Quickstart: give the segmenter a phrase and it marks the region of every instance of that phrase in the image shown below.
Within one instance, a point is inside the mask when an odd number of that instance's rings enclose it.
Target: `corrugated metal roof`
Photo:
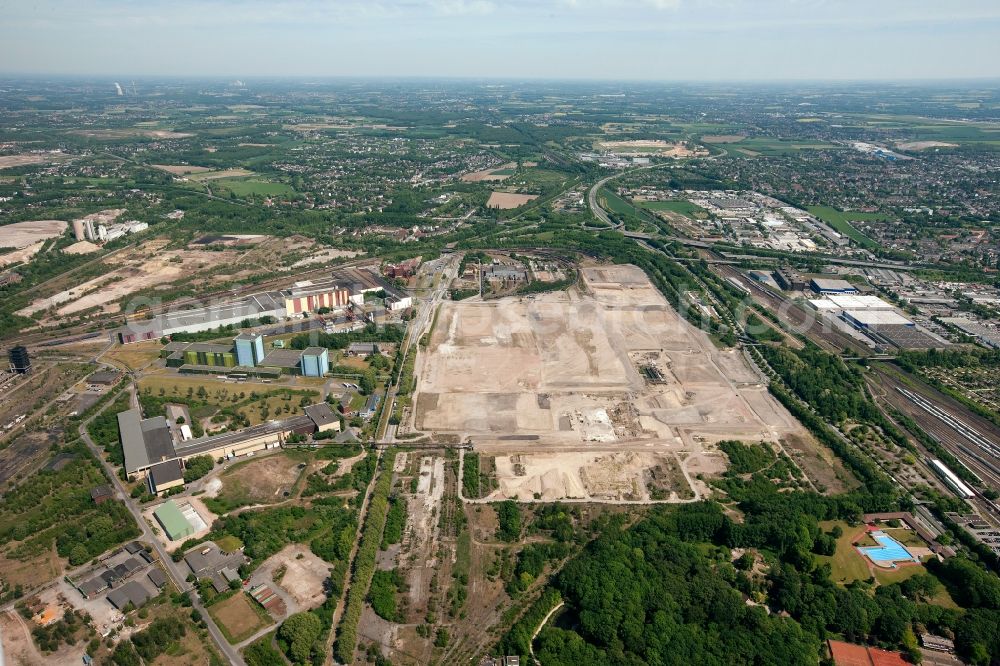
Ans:
[[[128,473],[149,466],[150,461],[147,454],[139,412],[133,409],[118,414],[118,423],[125,461],[125,468]]]
[[[163,526],[171,538],[174,539],[174,535],[187,536],[190,532],[192,528],[188,521],[181,512],[173,500],[169,500],[154,511],[154,515]]]

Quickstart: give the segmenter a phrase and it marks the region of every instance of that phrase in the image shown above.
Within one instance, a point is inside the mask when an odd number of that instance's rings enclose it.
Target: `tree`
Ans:
[[[512,500],[506,500],[495,505],[498,519],[497,537],[505,541],[511,542],[515,541],[520,537],[521,529],[521,519],[520,510],[517,503]]]
[[[376,377],[374,369],[368,368],[361,376],[359,380],[359,388],[362,393],[367,395],[372,393],[375,389],[376,383]]]
[[[322,622],[315,614],[308,612],[302,612],[291,616],[284,622],[279,630],[279,638],[289,644],[288,655],[294,663],[301,664],[307,663],[311,657],[312,646],[322,631]]]
[[[75,566],[86,562],[89,558],[89,550],[82,544],[78,543],[70,550],[69,560],[70,564]]]

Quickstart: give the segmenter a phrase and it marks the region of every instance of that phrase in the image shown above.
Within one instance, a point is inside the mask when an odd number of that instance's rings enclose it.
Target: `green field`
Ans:
[[[861,246],[870,249],[875,249],[879,247],[876,242],[862,233],[850,224],[849,220],[883,220],[887,217],[877,213],[843,212],[828,206],[810,206],[806,210],[821,220],[827,223],[837,231],[853,240]]]
[[[852,540],[860,530],[859,526],[852,527],[843,521],[825,521],[820,523],[820,527],[825,531],[831,530],[835,525],[839,525],[843,532],[842,536],[837,540],[837,546],[835,554],[831,556],[815,556],[820,564],[828,562],[831,566],[831,579],[836,582],[846,584],[858,580],[867,580],[871,575],[865,559],[852,545]]]
[[[844,149],[842,146],[823,142],[806,140],[792,140],[769,137],[748,137],[737,144],[739,148],[752,151],[764,156],[777,156],[794,154],[804,150],[817,150],[821,149],[836,150]]]
[[[686,200],[673,200],[670,201],[642,202],[643,207],[653,211],[671,211],[689,217],[696,217],[698,213],[703,213],[704,209]]]
[[[212,182],[212,188],[217,187],[233,193],[238,197],[259,196],[265,197],[278,196],[293,196],[297,193],[292,187],[286,184],[252,179],[222,179]]]
[[[599,194],[600,202],[604,207],[613,212],[622,215],[634,214],[636,212],[632,204],[623,199],[613,192],[605,188],[600,190]]]

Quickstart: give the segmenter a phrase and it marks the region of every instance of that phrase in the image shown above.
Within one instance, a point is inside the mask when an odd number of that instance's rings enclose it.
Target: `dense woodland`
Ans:
[[[834,637],[901,650],[917,657],[916,633],[927,630],[955,637],[960,655],[978,665],[1000,659],[1000,579],[962,556],[931,567],[931,574],[918,574],[901,583],[877,586],[863,580],[845,587],[831,582],[829,566],[815,557],[828,549],[830,536],[819,527],[819,520],[838,518],[858,521],[859,509],[856,497],[825,498],[811,493],[781,494],[765,479],[749,484],[737,503],[746,522],[733,522],[717,503],[706,502],[674,508],[658,508],[631,528],[620,518],[608,519],[599,537],[556,576],[550,589],[567,606],[537,637],[534,653],[542,664],[816,664],[823,640]],[[498,652],[527,654],[531,630],[554,602],[548,591],[538,602],[533,624],[518,623],[498,646]],[[927,602],[939,592],[943,583],[964,609],[954,610]]]

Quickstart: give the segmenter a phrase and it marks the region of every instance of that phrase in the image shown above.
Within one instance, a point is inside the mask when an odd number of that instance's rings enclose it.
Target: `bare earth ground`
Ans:
[[[26,263],[40,251],[44,245],[44,240],[5,254],[0,255],[0,268],[11,265],[21,263]]]
[[[53,550],[27,560],[8,559],[4,556],[0,556],[0,576],[6,585],[11,586],[22,585],[28,588],[36,586],[60,576],[64,569],[64,561],[58,557]]]
[[[705,135],[700,138],[703,143],[713,144],[730,143],[736,143],[743,140],[746,136],[735,134],[733,135]]]
[[[165,130],[156,130],[140,128],[127,128],[123,129],[107,129],[77,130],[72,132],[89,138],[108,139],[120,139],[137,136],[141,136],[156,139],[178,139],[191,137],[195,135],[188,133],[176,132]]]
[[[525,204],[537,198],[539,195],[530,195],[501,192],[492,192],[487,202],[487,208],[508,209],[512,209]]]
[[[217,495],[223,497],[244,497],[255,503],[271,503],[283,501],[283,491],[290,491],[300,473],[298,466],[300,462],[285,455],[278,454],[248,461],[228,470],[219,477],[222,482],[222,489]]]
[[[923,150],[933,148],[944,148],[957,147],[959,144],[936,141],[915,141],[913,142],[903,142],[895,144],[897,148],[903,150]]]
[[[176,175],[185,175],[195,173],[200,173],[210,171],[212,170],[208,167],[186,165],[169,165],[153,164],[152,166],[157,169]]]
[[[104,274],[55,294],[47,298],[37,299],[19,312],[26,316],[55,307],[58,315],[66,315],[97,307],[108,312],[117,312],[120,308],[117,301],[127,295],[144,289],[153,288],[236,260],[239,254],[234,251],[213,252],[208,250],[173,250],[163,253],[162,248],[166,241],[157,240],[147,242],[135,250],[117,257],[115,263],[117,267]]]
[[[94,252],[101,248],[97,245],[88,241],[79,241],[65,248],[64,251],[68,254],[86,254]]]
[[[119,217],[126,212],[126,208],[119,208],[117,209],[107,209],[99,211],[83,216],[80,220],[92,220],[95,224],[100,223],[107,224],[113,222]]]
[[[247,637],[260,628],[264,626],[261,619],[250,605],[254,602],[245,593],[238,593],[232,597],[210,607],[210,612],[217,621],[226,627],[230,635],[237,641]]]
[[[653,155],[678,158],[689,157],[699,154],[705,154],[704,150],[698,147],[691,148],[684,142],[673,143],[662,140],[628,140],[626,141],[602,141],[597,144],[600,149],[609,151],[619,155],[632,156],[648,156]]]
[[[242,168],[234,168],[218,171],[208,171],[196,173],[191,175],[191,180],[195,180],[200,182],[205,181],[233,177],[243,177],[257,175],[253,172]]]
[[[516,163],[510,162],[499,166],[484,170],[465,174],[461,176],[461,180],[465,182],[502,181],[510,177],[510,174],[494,174],[495,171],[499,171],[516,168]]]
[[[15,611],[11,610],[0,614],[0,639],[2,639],[3,652],[8,666],[61,666],[80,663],[85,649],[85,645],[65,646],[59,651],[45,656],[38,651],[30,637],[28,625]]]
[[[68,227],[68,223],[60,220],[41,220],[37,221],[19,222],[0,226],[0,248],[24,248],[44,240],[62,235]]]
[[[311,255],[293,264],[291,268],[298,268],[315,264],[321,264],[339,258],[353,258],[362,253],[356,251],[336,249],[326,249]]]
[[[10,155],[0,156],[0,169],[39,164],[55,161],[60,158],[65,156],[60,153],[49,153],[45,154],[31,153],[30,154]]]
[[[646,500],[645,489],[629,490],[643,471],[656,464],[658,455],[679,454],[685,465],[701,460],[690,455],[714,449],[717,442],[728,439],[777,441],[790,433],[803,434],[802,428],[769,394],[738,352],[717,350],[707,335],[680,318],[637,266],[606,266],[581,269],[586,290],[482,302],[446,302],[442,307],[427,352],[420,355],[414,415],[414,429],[470,438],[477,452],[497,456],[499,488],[490,499],[541,494],[547,498]],[[665,379],[661,384],[648,384],[639,371],[639,365],[656,367]],[[635,456],[607,457],[624,452],[635,452]]]
[[[291,596],[299,606],[299,610],[305,610],[322,604],[325,599],[324,584],[332,567],[310,551],[308,547],[296,543],[286,547],[261,564],[260,571],[266,573],[269,580],[275,570],[284,564],[286,571],[278,583],[269,582],[270,586],[279,586]],[[288,613],[297,612],[290,608]]]

